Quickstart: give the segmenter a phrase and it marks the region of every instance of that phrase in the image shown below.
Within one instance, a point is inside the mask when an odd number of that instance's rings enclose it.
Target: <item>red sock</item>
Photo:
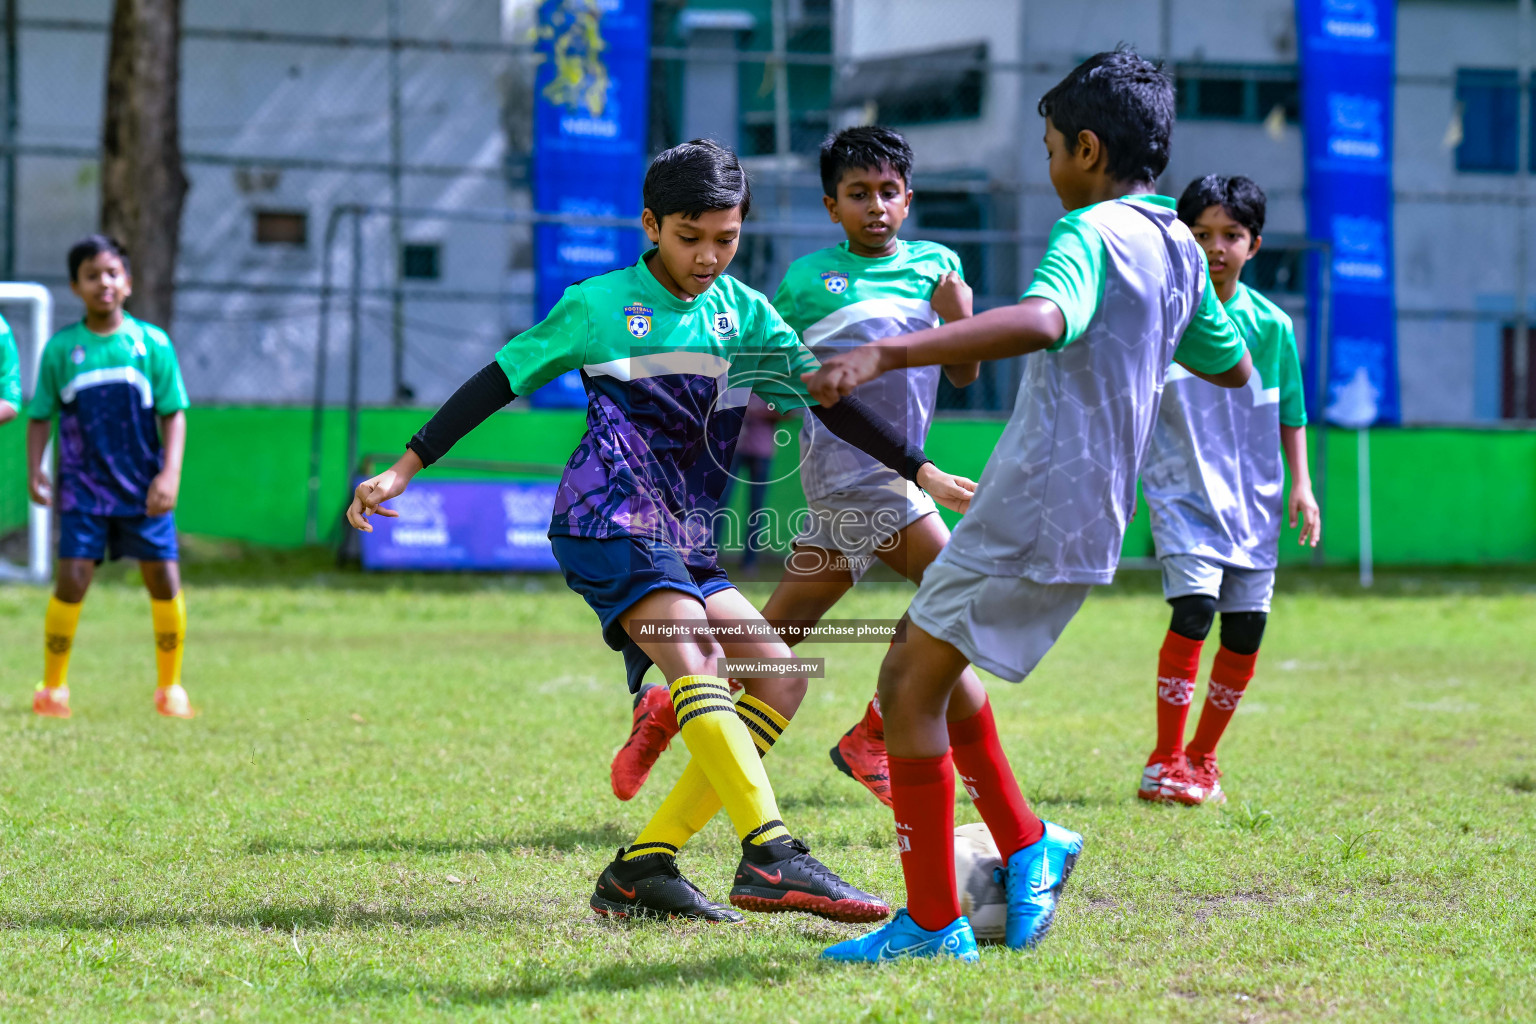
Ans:
[[[1188,712],[1197,678],[1202,641],[1191,639],[1169,630],[1160,651],[1157,686],[1157,745],[1147,764],[1158,763],[1184,749],[1183,739]]]
[[[1219,648],[1213,667],[1205,701],[1195,735],[1188,746],[1188,754],[1192,758],[1213,753],[1253,675],[1258,653],[1244,655],[1235,653],[1223,646]]]
[[[870,700],[860,724],[871,737],[882,742],[884,738],[883,729],[883,718],[879,704],[878,693]]]
[[[947,926],[960,916],[954,861],[954,767],[949,753],[933,758],[888,758],[899,852],[907,889],[907,909],[919,927],[934,931]]]
[[[991,706],[988,700],[975,715],[962,721],[949,723],[948,728],[954,764],[969,795],[980,813],[1005,860],[1014,852],[1039,840],[1044,835],[1044,824],[1030,809],[1022,796],[999,739]]]

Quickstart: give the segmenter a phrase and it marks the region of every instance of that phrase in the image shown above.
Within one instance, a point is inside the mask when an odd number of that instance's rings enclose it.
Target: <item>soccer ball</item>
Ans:
[[[954,835],[956,878],[961,913],[967,917],[978,940],[1000,941],[1005,938],[1006,900],[1004,888],[996,873],[1002,866],[1001,857],[986,825],[978,822],[957,826]]]

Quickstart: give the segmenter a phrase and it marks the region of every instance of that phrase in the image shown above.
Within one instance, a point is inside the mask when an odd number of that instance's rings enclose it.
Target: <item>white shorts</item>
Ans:
[[[946,559],[947,548],[928,568],[908,613],[910,620],[930,634],[955,646],[976,666],[1009,681],[1020,682],[1038,665],[1084,602],[1091,584],[1041,584],[1018,576],[989,576],[953,564]]]
[[[1275,569],[1254,569],[1233,567],[1198,555],[1177,554],[1163,557],[1161,563],[1165,598],[1169,600],[1183,596],[1202,595],[1216,598],[1216,612],[1269,612],[1275,580]]]
[[[839,552],[845,557],[853,579],[856,584],[873,564],[877,550],[885,550],[896,533],[937,509],[931,498],[913,483],[885,471],[882,478],[867,479],[836,491],[821,499],[807,501],[809,516],[794,542],[795,546]]]

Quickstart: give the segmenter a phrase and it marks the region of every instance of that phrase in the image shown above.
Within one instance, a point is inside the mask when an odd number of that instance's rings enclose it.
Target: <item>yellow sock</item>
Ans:
[[[70,603],[51,596],[45,614],[44,686],[51,689],[66,685],[69,660],[83,602]]]
[[[735,712],[725,680],[716,677],[699,675],[681,677],[671,683],[670,690],[682,737],[695,763],[718,795],[741,840],[760,844],[789,834],[780,819],[775,798],[749,730]]]
[[[180,591],[170,600],[151,600],[152,618],[156,644],[157,686],[162,687],[180,684],[186,627],[186,608],[184,592]]]
[[[721,800],[695,758],[690,762],[659,809],[624,855],[625,861],[656,853],[675,854],[694,835],[698,833],[721,808]],[[751,735],[761,756],[766,756],[789,721],[766,704],[748,695],[743,695],[736,706],[736,713]]]

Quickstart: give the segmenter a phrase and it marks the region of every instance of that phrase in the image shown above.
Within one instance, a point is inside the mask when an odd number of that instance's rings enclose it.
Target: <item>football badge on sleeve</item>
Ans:
[[[651,333],[653,312],[651,308],[638,304],[624,307],[627,328],[630,334],[639,340],[646,337]]]
[[[820,275],[827,291],[834,295],[840,295],[846,292],[849,285],[849,278],[847,274],[842,272],[825,272]]]

